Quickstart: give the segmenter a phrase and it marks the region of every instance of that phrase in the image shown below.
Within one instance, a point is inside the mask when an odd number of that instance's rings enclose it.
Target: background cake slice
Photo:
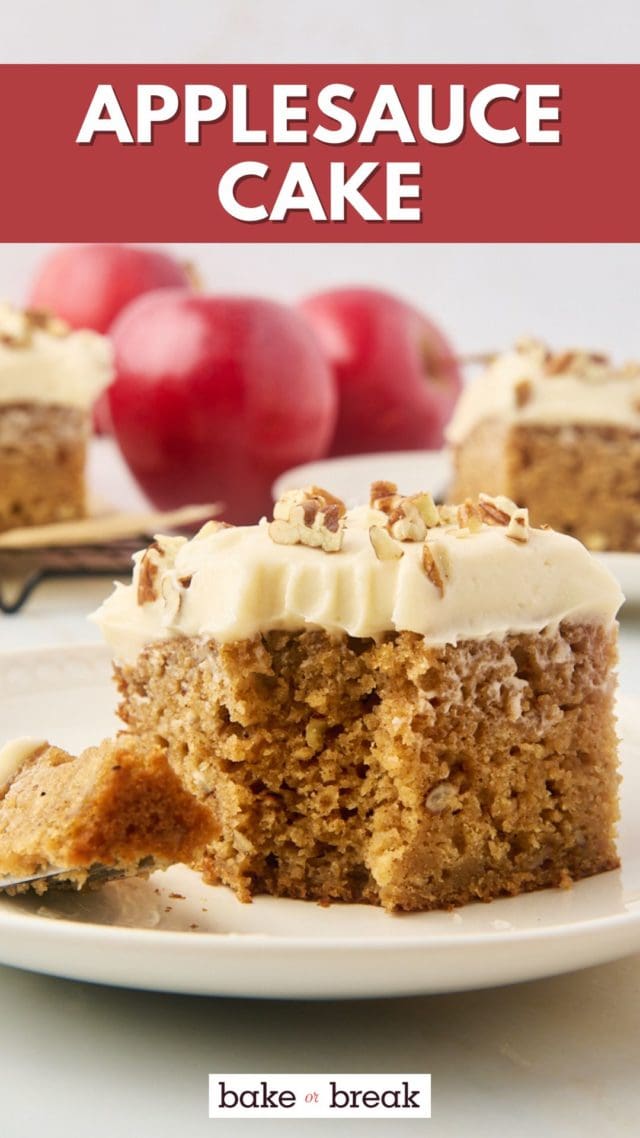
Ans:
[[[579,539],[592,549],[640,551],[640,363],[616,369],[606,357],[575,350],[553,355],[543,344],[523,340],[513,351],[497,357],[482,374],[464,390],[446,434],[453,454],[454,476],[449,496],[455,501],[482,492],[507,495],[529,508],[534,524],[544,522]]]
[[[96,397],[112,378],[111,349],[107,338],[87,330],[72,332],[64,322],[43,312],[30,310],[23,312],[8,305],[0,305],[0,532],[14,527],[41,524],[81,517],[86,513],[85,462],[91,407]]]
[[[212,815],[187,791],[167,761],[166,754],[159,746],[146,748],[133,738],[122,736],[88,749],[76,757],[45,742],[17,739],[0,750],[0,877],[32,877],[54,868],[62,871],[54,884],[65,882],[80,888],[97,867],[106,867],[125,875],[148,872],[181,861],[191,862],[212,835]],[[42,893],[53,883],[52,878],[34,882],[32,887]]]
[[[208,881],[227,883],[245,900],[257,892],[320,900],[365,901],[404,911],[446,907],[572,881],[616,866],[617,766],[613,698],[619,588],[611,575],[572,537],[529,527],[526,511],[499,497],[437,509],[428,493],[402,498],[390,484],[375,484],[371,507],[350,511],[318,488],[288,493],[276,506],[274,522],[236,528],[209,524],[194,540],[160,538],[137,558],[132,585],[118,586],[96,617],[114,651],[121,715],[129,730],[163,748],[187,785],[211,810],[217,830],[200,863]]]

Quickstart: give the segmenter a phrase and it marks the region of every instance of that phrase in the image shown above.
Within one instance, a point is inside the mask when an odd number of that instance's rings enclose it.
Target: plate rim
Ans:
[[[0,901],[0,930],[5,925],[17,928],[25,925],[32,929],[43,929],[54,939],[63,940],[73,933],[82,940],[98,939],[103,936],[107,939],[139,940],[161,938],[163,945],[171,943],[213,943],[217,946],[243,943],[255,948],[275,950],[291,949],[313,951],[329,949],[333,952],[349,950],[405,951],[429,948],[453,948],[462,945],[484,947],[501,942],[525,944],[531,942],[581,938],[589,933],[596,935],[640,924],[640,902],[638,910],[528,929],[502,929],[470,933],[461,929],[455,933],[424,934],[397,939],[383,935],[315,937],[299,937],[289,934],[221,931],[215,932],[143,928],[46,917],[24,911],[14,912],[4,906],[13,899],[3,897]],[[620,873],[618,869],[583,879],[572,885],[573,890],[597,878]],[[565,890],[545,889],[516,896],[522,897]],[[462,906],[451,913],[461,913],[470,906]],[[494,900],[507,901],[517,898],[501,897]],[[271,901],[276,903],[280,898],[272,897]],[[300,903],[316,905],[314,901]],[[387,914],[394,920],[395,914]]]

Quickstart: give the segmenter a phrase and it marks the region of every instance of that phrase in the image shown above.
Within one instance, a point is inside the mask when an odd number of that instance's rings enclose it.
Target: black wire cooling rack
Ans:
[[[0,612],[9,615],[18,613],[42,582],[58,578],[76,578],[98,576],[119,576],[131,574],[131,556],[151,539],[151,535],[139,535],[134,538],[103,543],[50,547],[33,548],[22,550],[0,550]]]

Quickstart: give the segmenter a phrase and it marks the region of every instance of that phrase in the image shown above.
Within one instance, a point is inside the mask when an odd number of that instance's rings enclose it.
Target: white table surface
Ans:
[[[218,1123],[207,1119],[207,1074],[214,1071],[279,1072],[432,1072],[432,1122],[386,1121],[374,1131],[382,1135],[427,1133],[435,1138],[500,1138],[509,1134],[522,1138],[582,1138],[635,1135],[640,1132],[640,955],[568,976],[499,989],[442,996],[344,1003],[272,1002],[194,998],[103,988],[0,967],[0,1053],[2,1057],[0,1127],[1,1138],[130,1138],[202,1138],[208,1135],[276,1134],[363,1135],[369,1129],[358,1120],[338,1122],[268,1121]],[[99,640],[84,616],[110,591],[105,579],[43,585],[20,616],[0,618],[0,651]],[[622,613],[620,687],[630,694],[640,694],[640,612]],[[93,485],[115,501],[133,506],[136,496],[124,472],[102,446],[93,464]]]

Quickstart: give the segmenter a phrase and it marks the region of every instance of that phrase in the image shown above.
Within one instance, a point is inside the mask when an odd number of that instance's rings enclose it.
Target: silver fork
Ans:
[[[47,888],[64,889],[77,889],[77,884],[69,878],[74,874],[86,871],[72,868],[62,869],[53,867],[30,876],[15,877],[7,876],[0,876],[0,892],[11,890],[23,891],[38,882],[43,881],[48,881]],[[91,866],[86,879],[81,888],[89,886],[98,885],[127,876],[135,876],[139,874],[148,874],[154,870],[154,858],[150,856],[142,859],[134,869],[128,870],[107,866],[97,863]]]

